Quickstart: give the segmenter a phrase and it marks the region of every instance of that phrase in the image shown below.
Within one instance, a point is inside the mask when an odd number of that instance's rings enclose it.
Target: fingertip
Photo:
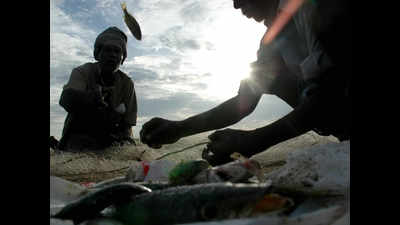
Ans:
[[[147,137],[145,137],[149,135],[146,135],[144,130],[142,129],[140,132],[140,138],[141,142],[146,144],[147,142]]]

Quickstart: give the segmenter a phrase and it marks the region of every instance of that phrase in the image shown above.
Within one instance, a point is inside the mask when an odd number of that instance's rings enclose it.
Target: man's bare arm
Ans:
[[[250,131],[252,133],[250,135],[252,140],[251,142],[257,145],[254,149],[257,151],[250,153],[255,154],[264,150],[271,146],[290,139],[303,134],[313,129],[316,123],[316,119],[321,112],[321,101],[320,97],[315,96],[312,98],[308,99],[298,106],[294,108],[291,112],[286,115],[278,120],[266,126]]]
[[[179,122],[180,132],[181,136],[183,137],[203,132],[212,130],[219,129],[232,125],[236,123],[253,112],[257,104],[261,97],[261,95],[259,96],[248,97],[237,95],[214,108],[210,110],[197,115],[191,117]]]
[[[159,148],[164,144],[170,144],[175,142],[184,137],[203,132],[222,128],[234,124],[252,112],[256,106],[261,96],[247,96],[239,95],[230,99],[210,110],[188,118],[181,121],[172,121],[160,118],[153,118],[142,126],[142,130],[140,132],[140,138],[142,142],[154,148]]]

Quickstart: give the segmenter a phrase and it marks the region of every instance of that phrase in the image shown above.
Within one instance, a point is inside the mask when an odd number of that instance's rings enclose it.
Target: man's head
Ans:
[[[260,22],[264,20],[264,24],[269,27],[271,23],[272,22],[276,15],[277,8],[279,3],[279,0],[233,0],[233,4],[235,9],[241,9],[242,13],[248,18],[252,18],[258,22]]]
[[[102,69],[106,70],[110,72],[114,72],[118,70],[120,65],[121,65],[127,56],[126,43],[127,45],[127,37],[121,30],[116,27],[109,27],[97,36],[94,46],[94,56],[96,60],[100,62]]]

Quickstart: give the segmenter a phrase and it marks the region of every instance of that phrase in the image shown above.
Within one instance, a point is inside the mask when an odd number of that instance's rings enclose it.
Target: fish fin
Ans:
[[[254,212],[262,212],[264,213],[279,210],[293,206],[293,200],[287,197],[285,197],[275,193],[270,193],[268,194],[267,194],[260,200],[255,204]]]

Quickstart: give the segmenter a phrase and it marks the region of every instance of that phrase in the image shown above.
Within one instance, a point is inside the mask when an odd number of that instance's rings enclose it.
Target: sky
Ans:
[[[256,53],[261,39],[267,28],[262,24],[243,16],[240,11],[233,8],[232,0],[215,0],[211,1],[195,0],[136,0],[126,1],[127,9],[136,19],[141,26],[142,40],[138,41],[132,36],[124,22],[119,0],[50,0],[50,135],[60,138],[67,113],[58,103],[63,87],[68,81],[72,69],[87,62],[95,62],[93,55],[93,46],[97,35],[110,26],[117,26],[128,35],[127,57],[120,69],[134,81],[138,104],[138,114],[137,125],[133,128],[134,138],[138,138],[141,126],[155,116],[171,120],[180,120],[208,110],[235,96],[239,88],[240,80],[248,76],[250,63],[256,60]],[[263,95],[256,109],[252,114],[233,126],[232,128],[248,130],[264,126],[287,114],[292,108],[274,95]]]

